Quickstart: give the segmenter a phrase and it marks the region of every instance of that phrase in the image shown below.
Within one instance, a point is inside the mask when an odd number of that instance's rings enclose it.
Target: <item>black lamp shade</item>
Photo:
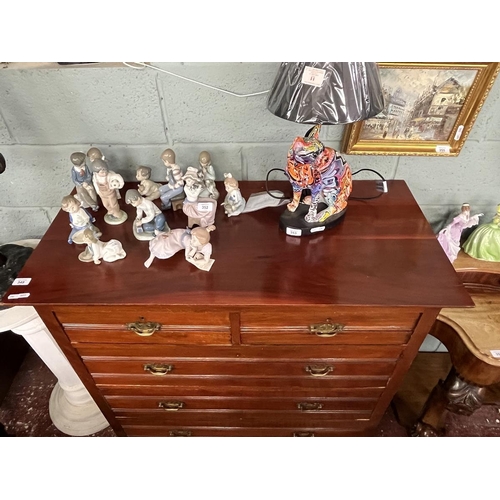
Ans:
[[[384,109],[384,100],[378,67],[375,62],[286,62],[281,64],[269,96],[267,107],[272,113],[281,118],[298,123],[323,124],[345,124],[367,119],[376,115]]]

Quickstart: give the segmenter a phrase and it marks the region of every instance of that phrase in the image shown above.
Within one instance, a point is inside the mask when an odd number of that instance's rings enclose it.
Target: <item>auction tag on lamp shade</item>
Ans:
[[[308,67],[310,66],[305,66],[301,81],[303,84],[312,85],[317,87],[321,87],[325,78],[326,70],[318,68]]]
[[[490,350],[491,355],[495,358],[500,358],[500,350]]]
[[[212,207],[212,204],[209,202],[199,202],[198,205],[198,210],[203,211],[210,211]]]

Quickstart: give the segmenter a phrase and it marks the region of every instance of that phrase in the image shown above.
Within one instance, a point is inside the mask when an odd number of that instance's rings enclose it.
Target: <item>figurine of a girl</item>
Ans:
[[[68,237],[68,244],[84,244],[83,237],[83,233],[85,229],[91,229],[98,238],[102,235],[101,231],[93,225],[95,218],[88,213],[82,206],[81,202],[76,197],[69,195],[62,198],[61,206],[62,210],[68,213],[69,215],[71,231]]]
[[[464,229],[475,226],[479,223],[479,217],[483,215],[482,213],[474,216],[470,216],[470,208],[469,204],[463,204],[461,208],[461,213],[454,218],[452,222],[439,232],[437,239],[451,262],[456,260],[460,247],[460,241],[461,235]]]
[[[91,164],[95,161],[93,160],[99,159],[105,161],[106,161],[104,156],[100,150],[96,147],[91,147],[87,152],[87,157],[88,157]]]
[[[191,230],[189,243],[186,247],[185,256],[186,260],[197,267],[197,268],[206,271],[210,271],[215,259],[211,259],[212,250],[212,246],[210,242],[210,232],[216,229],[213,225],[205,228],[201,227],[197,227]]]
[[[224,201],[221,205],[224,206],[225,213],[229,217],[238,215],[242,213],[246,205],[246,201],[242,196],[239,187],[238,181],[233,177],[231,173],[224,173],[224,184],[227,194]]]
[[[188,217],[188,227],[191,228],[196,225],[203,227],[207,227],[214,224],[217,205],[216,201],[211,198],[200,197],[204,187],[198,175],[198,170],[193,167],[188,167],[186,173],[183,177],[185,183],[184,190],[186,197],[183,203],[183,211]]]
[[[151,172],[151,168],[144,166],[139,166],[136,170],[136,178],[139,182],[138,191],[145,199],[150,200],[154,200],[160,198],[160,189],[161,185],[151,180],[150,181]]]
[[[91,255],[94,264],[98,265],[101,263],[101,259],[107,262],[113,262],[122,259],[126,257],[126,253],[123,248],[121,243],[117,239],[112,239],[107,242],[101,242],[91,229],[85,229],[83,233],[83,239],[86,244],[87,242],[87,248]]]
[[[110,170],[104,160],[96,158],[92,163],[93,175],[93,183],[96,191],[101,199],[102,203],[108,212],[104,217],[105,222],[111,225],[119,225],[126,221],[128,217],[126,213],[120,209],[118,201],[121,198],[119,190],[124,186],[124,180],[120,175]]]
[[[126,203],[135,207],[136,209],[136,218],[133,224],[133,235],[139,240],[152,240],[158,233],[170,230],[169,229],[164,215],[159,208],[155,205],[153,201],[147,199],[141,196],[138,190],[130,189],[126,191],[125,200]]]
[[[490,223],[482,224],[473,231],[463,245],[463,251],[475,259],[494,262],[500,262],[500,205],[498,205],[495,215]]]
[[[86,164],[86,155],[82,152],[75,152],[71,154],[70,159],[73,166],[71,173],[71,177],[76,189],[76,196],[81,202],[83,208],[92,208],[92,210],[97,211],[99,207],[98,204],[98,200],[96,192],[92,183],[92,174],[89,168]]]
[[[161,154],[161,158],[167,170],[166,178],[167,184],[160,186],[160,192],[161,206],[162,210],[169,209],[171,206],[171,199],[183,194],[184,182],[182,176],[182,172],[179,166],[175,162],[175,152],[171,149],[167,149]]]
[[[219,194],[215,184],[215,177],[216,179],[214,168],[212,165],[211,158],[210,154],[206,151],[202,151],[199,155],[200,175],[203,181],[204,185],[204,189],[201,194],[202,197],[209,197],[218,200]]]
[[[157,234],[149,243],[150,256],[144,264],[146,268],[150,267],[155,257],[161,259],[167,259],[171,257],[181,250],[185,250],[190,241],[190,231],[187,229],[173,229],[169,231]]]

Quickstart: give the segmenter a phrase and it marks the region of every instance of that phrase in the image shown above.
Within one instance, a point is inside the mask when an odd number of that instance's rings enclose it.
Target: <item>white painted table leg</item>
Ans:
[[[22,335],[56,377],[58,381],[52,392],[49,403],[49,413],[53,423],[60,431],[71,436],[86,436],[104,429],[109,425],[81,381],[34,308],[30,306],[20,306],[0,311],[0,333],[10,330],[17,334]]]

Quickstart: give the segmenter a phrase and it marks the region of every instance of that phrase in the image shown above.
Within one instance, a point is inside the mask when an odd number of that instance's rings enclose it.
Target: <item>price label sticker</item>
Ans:
[[[437,153],[441,153],[448,154],[450,153],[450,146],[446,145],[437,145],[435,149]]]
[[[30,293],[22,293],[18,294],[11,294],[6,298],[13,300],[17,299],[26,298],[30,296]]]
[[[198,210],[208,212],[206,211],[210,211],[212,207],[212,204],[208,202],[199,202],[198,205]]]
[[[310,66],[305,66],[301,82],[304,84],[310,85],[318,87],[321,87],[325,78],[326,70],[318,68],[308,67]]]
[[[495,358],[500,358],[500,349],[496,350],[490,350],[491,355]]]
[[[293,236],[301,236],[302,232],[300,229],[298,229],[287,227],[286,230],[286,234]]]
[[[454,135],[454,140],[459,140],[463,132],[464,128],[463,124],[462,126],[461,124],[457,129],[455,136]]]
[[[325,226],[318,226],[320,227],[311,228],[310,232],[312,233],[316,232],[320,232],[325,230]]]
[[[13,281],[12,285],[23,286],[25,286],[29,284],[32,278],[17,278]]]

